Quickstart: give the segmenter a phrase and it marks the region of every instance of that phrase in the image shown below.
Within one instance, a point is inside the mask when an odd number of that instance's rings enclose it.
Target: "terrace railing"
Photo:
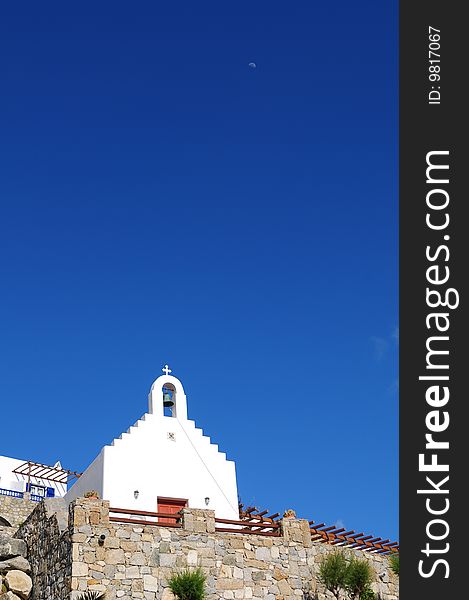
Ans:
[[[46,498],[43,496],[32,494],[30,494],[30,500],[34,501],[35,502],[40,502]]]
[[[361,550],[372,553],[383,554],[399,554],[399,542],[392,542],[388,539],[357,533],[353,530],[346,531],[344,527],[340,528],[333,526],[328,527],[323,523],[308,522],[312,541]],[[262,536],[279,537],[283,535],[281,522],[278,513],[266,516],[268,511],[260,511],[253,507],[244,508],[240,506],[240,520],[215,518],[215,532],[239,534],[252,534]],[[110,507],[110,521],[115,522],[143,525],[150,525],[183,528],[182,513],[173,514],[160,512],[152,512]]]
[[[17,498],[22,498],[24,497],[24,493],[19,491],[12,490],[1,488],[0,489],[0,495],[2,495]]]
[[[237,520],[215,518],[215,531],[229,533],[252,534],[264,536],[279,537],[281,536],[281,528],[279,523],[270,522],[270,523],[259,520],[255,521]],[[222,525],[228,525],[231,527],[225,527]]]
[[[144,525],[153,525],[161,527],[175,527],[180,528],[182,527],[181,514],[177,513],[152,512],[122,508],[109,507],[109,518],[111,522],[115,522]]]
[[[0,495],[2,495],[10,497],[22,499],[25,498],[25,493],[20,491],[6,489],[4,488],[0,488]],[[30,500],[36,502],[40,502],[44,500],[44,496],[37,495],[33,494],[30,494],[29,497]]]

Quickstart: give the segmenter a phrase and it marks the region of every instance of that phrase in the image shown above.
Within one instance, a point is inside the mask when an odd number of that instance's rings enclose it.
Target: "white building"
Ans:
[[[182,384],[176,377],[169,375],[170,371],[166,364],[163,375],[157,378],[150,389],[148,412],[127,431],[109,445],[104,447],[96,458],[69,490],[65,497],[68,502],[90,490],[96,490],[101,498],[109,500],[111,507],[133,510],[172,513],[184,506],[214,510],[218,518],[239,519],[235,463],[227,458],[196,425],[194,421],[188,419],[186,397]]]
[[[69,472],[64,470],[58,462],[52,467],[28,461],[2,456],[0,456],[0,495],[19,497],[23,497],[27,491],[37,500],[43,497],[60,497],[64,496],[67,490],[67,481]]]

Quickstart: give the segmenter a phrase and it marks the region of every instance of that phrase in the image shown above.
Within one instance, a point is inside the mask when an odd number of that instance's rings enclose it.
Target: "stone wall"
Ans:
[[[38,503],[28,499],[11,497],[9,496],[0,495],[0,516],[11,524],[10,525],[16,529],[24,522],[36,507]]]
[[[68,525],[68,512],[65,501],[61,498],[49,499],[37,504],[34,511],[16,533],[16,537],[25,541],[27,546],[33,584],[30,600],[69,600],[71,587],[72,553],[72,547]]]
[[[214,511],[189,509],[183,510],[183,525],[182,529],[153,526],[139,526],[109,522],[108,502],[79,499],[70,508],[70,530],[73,558],[71,583],[73,600],[84,589],[107,591],[106,600],[122,599],[169,600],[172,596],[167,586],[168,579],[175,569],[200,566],[207,575],[208,600],[220,599],[289,600],[307,598],[328,599],[333,597],[316,581],[322,555],[335,550],[333,546],[311,541],[308,522],[301,519],[283,519],[282,537],[270,537],[248,534],[215,532]],[[370,560],[375,576],[373,587],[382,600],[394,600],[398,598],[398,579],[391,571],[387,557],[355,550],[356,556]]]
[[[16,534],[26,541],[33,580],[32,600],[74,600],[85,590],[106,591],[106,600],[169,600],[173,598],[168,588],[168,579],[175,570],[200,566],[207,577],[207,600],[223,599],[280,600],[332,600],[333,596],[318,583],[317,576],[321,559],[324,555],[337,550],[334,546],[311,541],[308,522],[301,519],[283,519],[281,537],[270,537],[251,534],[216,532],[213,510],[184,509],[181,528],[119,523],[109,520],[109,502],[81,498],[76,500],[66,509],[63,499],[47,500],[39,505]],[[369,560],[374,572],[373,588],[381,600],[396,600],[398,596],[398,578],[392,573],[387,556],[355,551],[357,557]]]

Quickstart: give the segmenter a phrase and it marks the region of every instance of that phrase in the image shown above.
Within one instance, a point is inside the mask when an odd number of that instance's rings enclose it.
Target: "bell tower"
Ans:
[[[163,374],[154,381],[151,387],[148,399],[149,401],[149,413],[161,418],[165,417],[176,418],[179,420],[187,420],[187,402],[185,393],[182,384],[179,379],[171,375],[171,369],[167,365],[162,369]]]

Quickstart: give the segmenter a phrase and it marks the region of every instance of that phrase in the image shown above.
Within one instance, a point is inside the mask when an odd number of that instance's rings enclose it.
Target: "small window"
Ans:
[[[29,491],[33,495],[40,497],[45,497],[49,498],[51,497],[55,497],[55,491],[53,487],[48,487],[32,484],[26,484],[26,491]]]
[[[46,489],[45,487],[31,484],[30,489],[30,493],[37,496],[46,497]]]

